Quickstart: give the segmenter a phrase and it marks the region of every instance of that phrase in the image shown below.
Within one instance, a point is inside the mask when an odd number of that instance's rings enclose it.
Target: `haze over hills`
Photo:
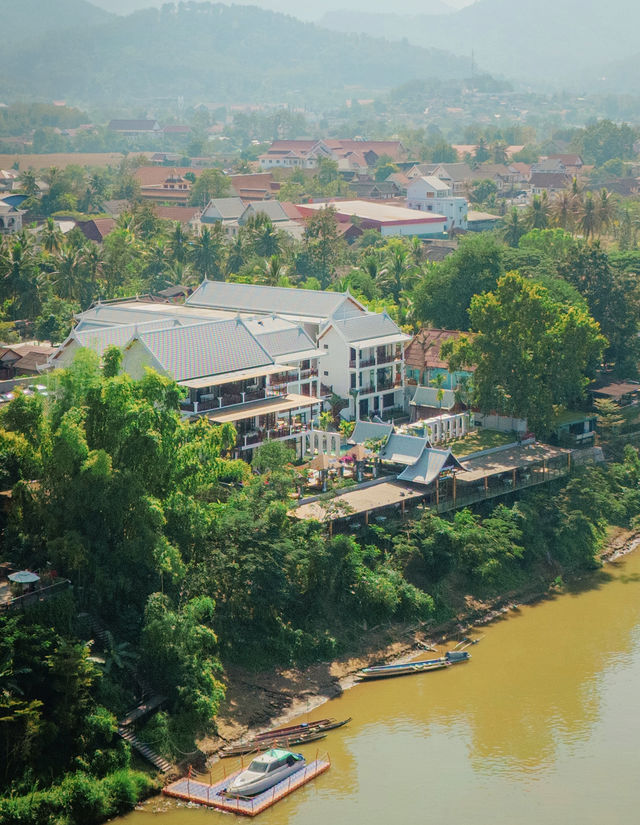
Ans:
[[[339,34],[286,16],[251,7],[201,3],[170,6],[138,12],[126,17],[108,17],[107,22],[61,32],[54,38],[14,40],[14,49],[0,54],[0,98],[61,98],[84,104],[146,102],[183,96],[186,102],[210,101],[219,102],[290,102],[296,105],[322,100],[337,103],[349,97],[363,97],[413,79],[462,78],[469,75],[469,61],[441,51],[375,40],[363,35]],[[49,8],[50,0],[30,0],[34,8],[39,4],[43,12]]]
[[[480,0],[454,14],[404,16],[398,13],[370,14],[328,13],[321,18],[320,24],[341,31],[356,31],[396,39],[406,38],[410,42],[427,47],[445,47],[457,54],[470,54],[473,49],[477,61],[487,70],[534,82],[539,78],[559,85],[579,86],[590,72],[609,61],[632,55],[638,50],[637,33],[640,29],[640,5],[633,0],[612,0],[606,4],[590,0]]]
[[[8,36],[3,43],[3,50],[10,49],[10,41],[33,40],[47,34],[70,28],[92,26],[107,22],[112,19],[112,15],[103,9],[83,0],[54,0],[46,3],[41,0],[0,0],[0,14],[1,28],[7,34],[12,34],[9,42]]]
[[[371,10],[371,0],[317,0],[312,4],[304,4],[296,0],[227,0],[227,4],[240,5],[251,5],[268,10],[289,14],[303,20],[318,20],[324,13],[342,10],[349,12],[366,12]],[[400,14],[447,14],[473,0],[398,0],[393,5],[393,10]],[[93,0],[94,5],[114,13],[125,14],[151,7],[161,7],[167,0]]]

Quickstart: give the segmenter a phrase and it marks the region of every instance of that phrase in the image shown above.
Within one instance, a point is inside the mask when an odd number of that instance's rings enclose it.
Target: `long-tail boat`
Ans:
[[[351,717],[340,721],[333,719],[325,719],[284,728],[274,729],[259,734],[249,740],[230,745],[220,750],[218,755],[222,758],[256,752],[274,747],[287,747],[314,741],[324,737],[328,731],[342,727],[351,721]]]
[[[452,665],[466,661],[470,658],[470,654],[465,651],[449,651],[443,656],[436,659],[424,660],[402,664],[374,666],[362,669],[357,675],[360,680],[368,680],[415,674],[433,670],[437,670],[446,668]]]

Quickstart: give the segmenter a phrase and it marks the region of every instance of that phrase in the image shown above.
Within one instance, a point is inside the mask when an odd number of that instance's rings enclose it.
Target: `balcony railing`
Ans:
[[[377,359],[377,363],[380,364],[392,363],[400,358],[400,355],[395,353],[389,354],[386,353],[382,354],[378,354]]]
[[[266,441],[294,437],[301,434],[307,428],[301,424],[294,424],[292,425],[287,425],[270,429],[260,429],[250,433],[240,436],[241,444],[241,450],[258,445]]]
[[[350,359],[349,364],[349,368],[351,369],[355,369],[356,367],[356,359]]]
[[[187,400],[181,401],[180,407],[182,412],[200,413],[223,408],[276,397],[286,394],[286,384],[281,388],[275,387],[263,388],[252,391],[247,391],[240,393],[231,393],[213,398],[202,398],[198,401],[194,402]]]
[[[305,379],[318,376],[318,368],[308,368],[310,369],[300,370],[300,378]]]
[[[375,356],[371,357],[365,359],[361,357],[360,361],[360,368],[364,368],[374,366],[376,362]]]

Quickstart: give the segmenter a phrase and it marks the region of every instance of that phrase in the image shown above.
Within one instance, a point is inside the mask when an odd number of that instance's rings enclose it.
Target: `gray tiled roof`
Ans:
[[[433,482],[437,478],[441,471],[447,467],[454,467],[460,469],[464,469],[453,455],[450,450],[442,450],[430,448],[425,448],[418,460],[412,466],[408,466],[398,477],[399,480],[427,486]]]
[[[453,409],[456,403],[454,391],[449,389],[442,389],[443,395],[441,401],[438,401],[438,388],[434,387],[417,386],[414,396],[410,403],[411,405],[437,408],[447,410]]]
[[[302,328],[296,326],[289,329],[255,335],[259,342],[271,356],[272,358],[276,359],[280,356],[288,355],[298,352],[303,352],[315,349],[315,344]]]
[[[345,302],[347,295],[343,293],[332,292],[214,281],[204,281],[186,301],[186,305],[224,309],[250,313],[270,313],[327,319]]]
[[[245,223],[249,218],[258,214],[263,214],[270,219],[273,223],[289,220],[289,216],[279,201],[275,200],[267,200],[251,203],[247,206],[239,220],[240,225]]]
[[[411,465],[415,463],[429,444],[428,439],[419,437],[392,433],[387,442],[379,453],[380,459],[400,464]]]
[[[162,319],[155,321],[150,321],[137,325],[104,326],[99,328],[75,329],[71,334],[81,346],[90,348],[100,356],[110,346],[124,347],[132,338],[138,332],[157,330],[180,325],[179,321],[175,319]]]
[[[347,443],[350,444],[363,444],[369,441],[377,441],[381,439],[389,437],[393,431],[393,424],[380,424],[364,421],[358,421],[356,424],[352,434]]]
[[[177,381],[238,371],[273,364],[273,360],[261,346],[240,319],[209,322],[140,333],[139,337],[167,372]]]
[[[369,313],[332,321],[334,327],[339,330],[348,342],[352,343],[391,336],[403,336],[402,332],[392,319],[385,313]]]
[[[221,220],[237,220],[245,210],[245,203],[238,197],[212,199],[205,209],[201,217],[202,222],[213,222]]]

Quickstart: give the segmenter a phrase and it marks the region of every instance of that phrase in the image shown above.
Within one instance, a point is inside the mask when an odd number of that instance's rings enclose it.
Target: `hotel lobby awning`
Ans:
[[[322,404],[322,400],[316,397],[293,394],[288,394],[287,396],[270,399],[265,399],[245,404],[225,410],[213,411],[206,416],[210,422],[217,424],[230,423],[272,413],[278,413],[300,408],[313,406]]]

